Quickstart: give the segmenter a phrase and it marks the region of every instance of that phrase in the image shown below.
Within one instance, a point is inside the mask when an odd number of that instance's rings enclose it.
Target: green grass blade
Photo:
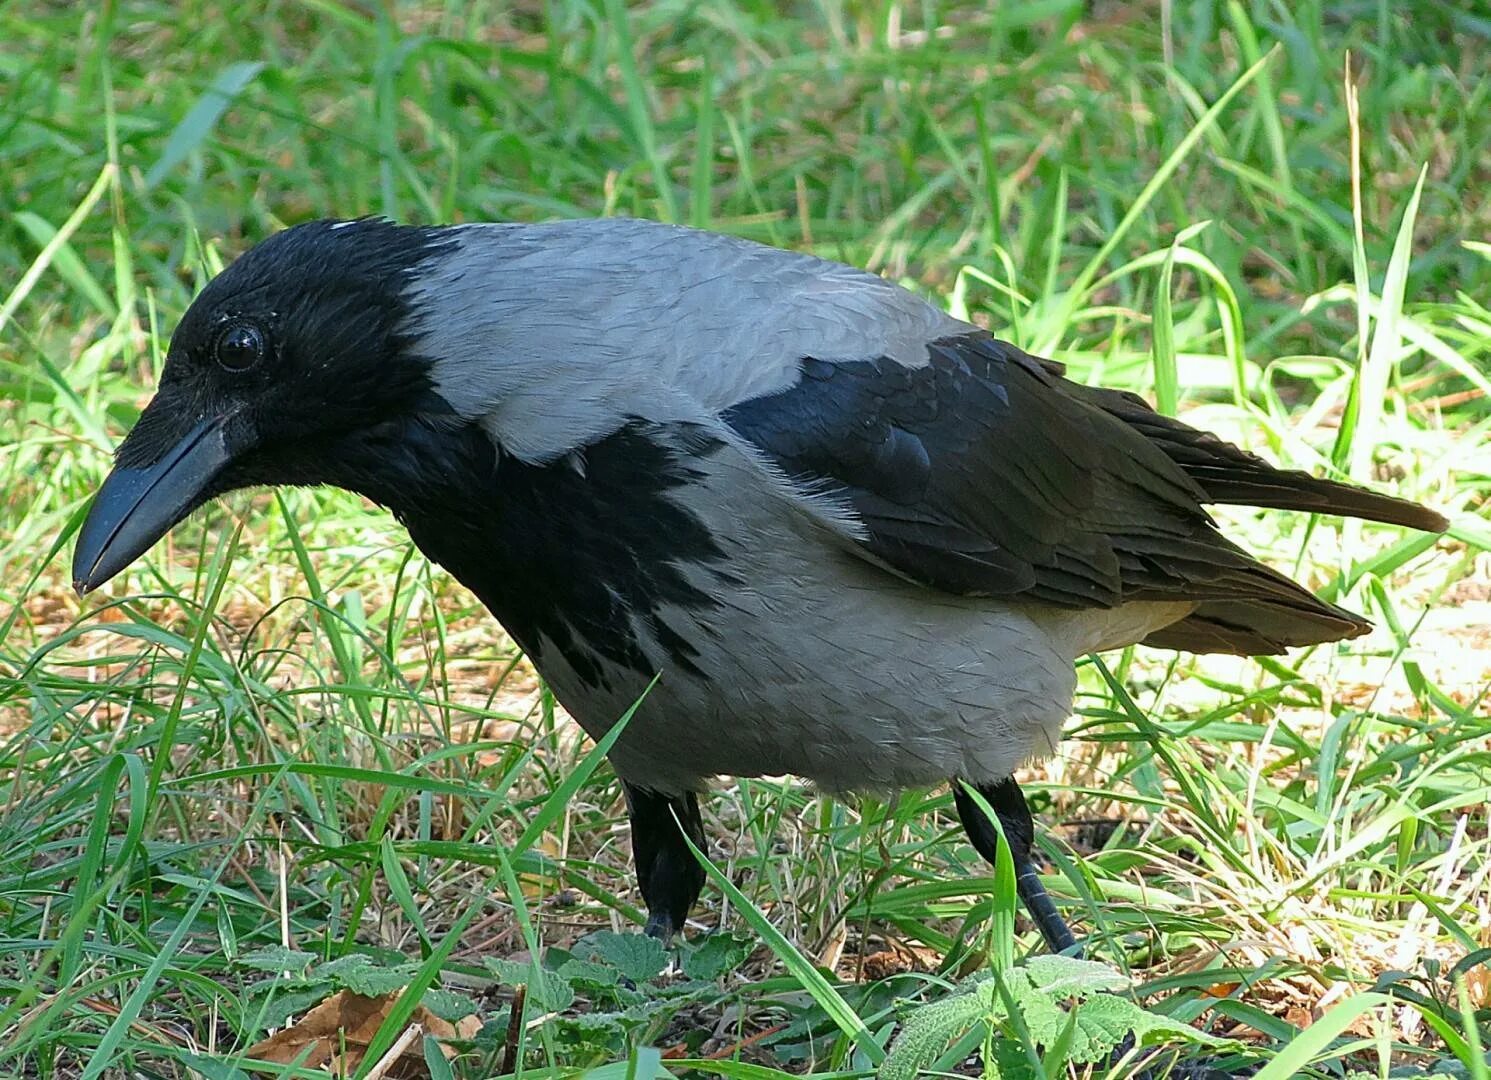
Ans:
[[[1085,300],[1091,285],[1098,276],[1110,256],[1124,240],[1158,193],[1166,184],[1199,141],[1203,138],[1238,94],[1261,73],[1277,51],[1277,47],[1248,68],[1197,120],[1186,135],[1164,160],[1130,205],[1126,212],[1096,252],[1077,274],[1064,293],[1059,313],[1053,321],[1057,327],[1065,327],[1076,310]]]
[[[222,71],[172,131],[159,157],[144,176],[144,185],[147,190],[154,188],[192,153],[206,142],[220,119],[238,96],[255,80],[266,65],[258,61],[241,61],[231,64]]]
[[[63,241],[53,245],[51,263],[60,278],[83,297],[100,314],[112,321],[118,314],[115,304],[69,243]],[[59,230],[37,214],[27,211],[19,211],[14,216],[14,221],[41,249],[46,250],[57,237]]]
[[[642,696],[628,709],[574,768],[546,801],[513,846],[511,856],[516,857],[528,849],[563,812],[572,797],[602,763],[655,683],[655,678]]]
[[[115,173],[113,164],[106,164],[100,171],[89,190],[43,247],[0,304],[0,331],[4,330],[8,322],[64,246],[77,230],[112,184]]]
[[[999,817],[981,793],[971,785],[959,780],[964,789],[997,832],[999,841],[994,864],[991,895],[990,944],[990,962],[996,972],[1010,971],[1014,965],[1015,918],[1018,901],[1016,874],[1011,851]]]
[[[106,762],[97,779],[98,796],[73,891],[74,900],[87,896],[95,889],[106,891],[136,853],[148,809],[145,796],[148,781],[140,758],[133,754],[116,754]],[[74,912],[60,939],[62,947],[58,979],[62,986],[70,985],[76,976],[83,939],[90,919],[77,917],[85,913],[90,916],[102,902],[102,896],[94,902],[74,906]],[[121,778],[128,780],[125,790],[129,808],[127,831],[116,849],[114,865],[106,868],[104,862],[118,794],[116,788]]]
[[[216,895],[213,887],[200,889],[142,975],[138,984],[126,999],[96,1047],[91,1052],[79,1080],[95,1080],[115,1064],[115,1053],[149,1001],[163,974],[182,947],[207,900]],[[217,864],[208,881],[209,886],[216,886],[229,866],[243,836],[255,829],[267,808],[263,803],[252,811],[238,840]]]
[[[1356,481],[1369,481],[1390,377],[1402,349],[1402,337],[1399,326],[1413,252],[1413,235],[1427,169],[1427,164],[1421,170],[1403,213],[1386,272],[1369,352],[1364,363],[1359,366],[1353,389],[1355,424],[1349,427],[1343,423],[1340,436],[1346,452],[1347,472]]]
[[[1333,1006],[1319,1019],[1303,1030],[1288,1044],[1261,1070],[1255,1074],[1254,1080],[1287,1080],[1305,1074],[1307,1070],[1330,1046],[1333,1040],[1348,1029],[1357,1019],[1370,1010],[1392,1004],[1392,999],[1382,993],[1368,992],[1352,997]]]
[[[625,92],[627,110],[632,132],[652,174],[660,202],[662,220],[672,223],[680,221],[676,197],[666,163],[658,148],[656,127],[648,91],[637,66],[627,7],[619,0],[606,0],[605,9],[610,29],[615,38],[616,58]]]
[[[357,1075],[361,1077],[368,1073],[404,1030],[429,988],[435,984],[443,967],[478,914],[484,910],[484,905],[472,897],[465,909],[416,972],[411,981],[388,1011],[368,1047]]]
[[[1154,368],[1155,395],[1157,411],[1169,416],[1176,416],[1179,400],[1179,380],[1176,353],[1174,318],[1171,295],[1176,246],[1172,243],[1161,266],[1157,282],[1152,325],[1152,360]]]
[[[231,556],[237,546],[242,527],[241,523],[232,530],[222,534],[216,547],[208,572],[208,596],[197,613],[198,619],[186,654],[182,662],[178,686],[162,726],[148,778],[147,802],[154,806],[166,768],[171,761],[176,735],[192,683],[191,678],[201,660],[212,623],[212,615],[216,611],[227,581]]]
[[[713,183],[715,148],[715,123],[714,78],[708,55],[703,58],[696,109],[698,114],[695,129],[695,153],[692,174],[689,222],[693,227],[703,229],[710,227],[714,202],[714,187]]]
[[[877,1066],[885,1060],[885,1052],[861,1019],[828,981],[717,866],[697,847],[680,826],[681,834],[710,879],[725,895],[734,907],[781,961],[791,975],[833,1021],[842,1033],[854,1043],[871,1063]]]

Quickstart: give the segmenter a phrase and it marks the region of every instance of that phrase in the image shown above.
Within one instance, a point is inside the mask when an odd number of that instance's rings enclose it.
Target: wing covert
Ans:
[[[724,421],[795,479],[837,490],[864,522],[863,552],[915,581],[960,594],[1024,597],[1068,607],[1111,607],[1130,600],[1253,594],[1296,588],[1217,535],[1203,507],[1205,492],[1159,448],[1132,427],[1072,392],[1057,367],[982,333],[934,340],[925,366],[913,367],[888,358],[849,362],[802,361],[802,379],[785,392],[745,401],[724,413]]]

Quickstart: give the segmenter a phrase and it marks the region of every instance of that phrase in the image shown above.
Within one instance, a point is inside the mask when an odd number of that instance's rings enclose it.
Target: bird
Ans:
[[[890,793],[951,783],[956,811],[974,849],[992,862],[1003,837],[1016,871],[1018,893],[1049,950],[1077,954],[1082,946],[1040,881],[1032,818],[1015,770],[1056,751],[1082,656],[1137,643],[1194,653],[1271,654],[1368,633],[1368,621],[1318,597],[1225,538],[1206,506],[1232,504],[1352,517],[1440,533],[1447,519],[1411,501],[1285,468],[1153,409],[1138,395],[1070,380],[1065,371],[867,270],[708,231],[628,218],[424,226],[367,217],[299,223],[253,245],[204,286],[177,323],[156,392],[123,440],[78,532],[72,575],[80,595],[110,580],[198,507],[236,488],[333,484],[389,509],[421,552],[477,595],[586,733],[597,740],[636,705],[608,754],[623,789],[647,934],[672,941],[702,893],[705,838],[698,799],[715,776],[797,775],[827,793]]]

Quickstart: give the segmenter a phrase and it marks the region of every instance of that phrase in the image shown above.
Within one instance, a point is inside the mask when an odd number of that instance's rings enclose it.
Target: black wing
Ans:
[[[802,381],[785,392],[744,402],[725,413],[725,421],[795,478],[840,489],[867,528],[864,553],[916,581],[954,593],[1016,597],[1073,608],[1112,606],[1138,600],[1190,600],[1201,605],[1190,619],[1155,636],[1157,643],[1206,650],[1259,652],[1364,633],[1369,624],[1316,598],[1219,535],[1202,504],[1216,500],[1206,476],[1192,477],[1184,455],[1229,468],[1224,496],[1240,492],[1251,469],[1253,485],[1314,479],[1273,469],[1262,460],[1146,409],[1136,397],[1080,387],[1062,378],[1060,368],[981,333],[934,341],[926,367],[911,368],[889,359],[841,363],[804,359]],[[1151,429],[1135,423],[1141,409]]]

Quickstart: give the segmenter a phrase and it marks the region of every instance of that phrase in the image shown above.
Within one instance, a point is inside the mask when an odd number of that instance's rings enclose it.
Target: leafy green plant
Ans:
[[[676,974],[661,978],[673,959],[659,941],[645,935],[602,931],[586,936],[571,949],[549,948],[540,966],[487,957],[485,967],[504,986],[525,986],[524,1008],[530,1017],[552,1014],[546,1022],[552,1035],[578,1054],[590,1054],[599,1059],[626,1053],[628,1046],[645,1045],[664,1031],[679,1012],[718,995],[717,981],[733,970],[757,947],[749,937],[715,933],[682,948]]]
[[[1044,1051],[1040,1062],[1047,1075],[1056,1075],[1069,1063],[1080,1066],[1102,1062],[1128,1038],[1140,1046],[1179,1041],[1219,1048],[1227,1043],[1191,1026],[1146,1010],[1118,991],[1130,988],[1134,981],[1104,963],[1055,955],[1031,956],[1021,965],[1003,972],[985,972],[953,988],[945,997],[911,1010],[877,1074],[878,1080],[913,1080],[920,1069],[933,1065],[953,1043],[975,1030],[988,1032],[996,1048],[985,1063],[985,1076],[1010,1078],[1031,1073],[1017,1071],[1024,1055]]]
[[[357,952],[320,963],[311,953],[274,946],[245,953],[232,966],[239,971],[268,973],[266,977],[249,981],[243,991],[243,1007],[239,1017],[239,1034],[250,1041],[268,1029],[282,1027],[291,1016],[303,1012],[340,990],[370,997],[393,993],[409,985],[417,976],[420,964]],[[443,989],[430,989],[419,1000],[432,1013],[446,1020],[457,1021],[477,1011],[476,1003],[466,995]]]

